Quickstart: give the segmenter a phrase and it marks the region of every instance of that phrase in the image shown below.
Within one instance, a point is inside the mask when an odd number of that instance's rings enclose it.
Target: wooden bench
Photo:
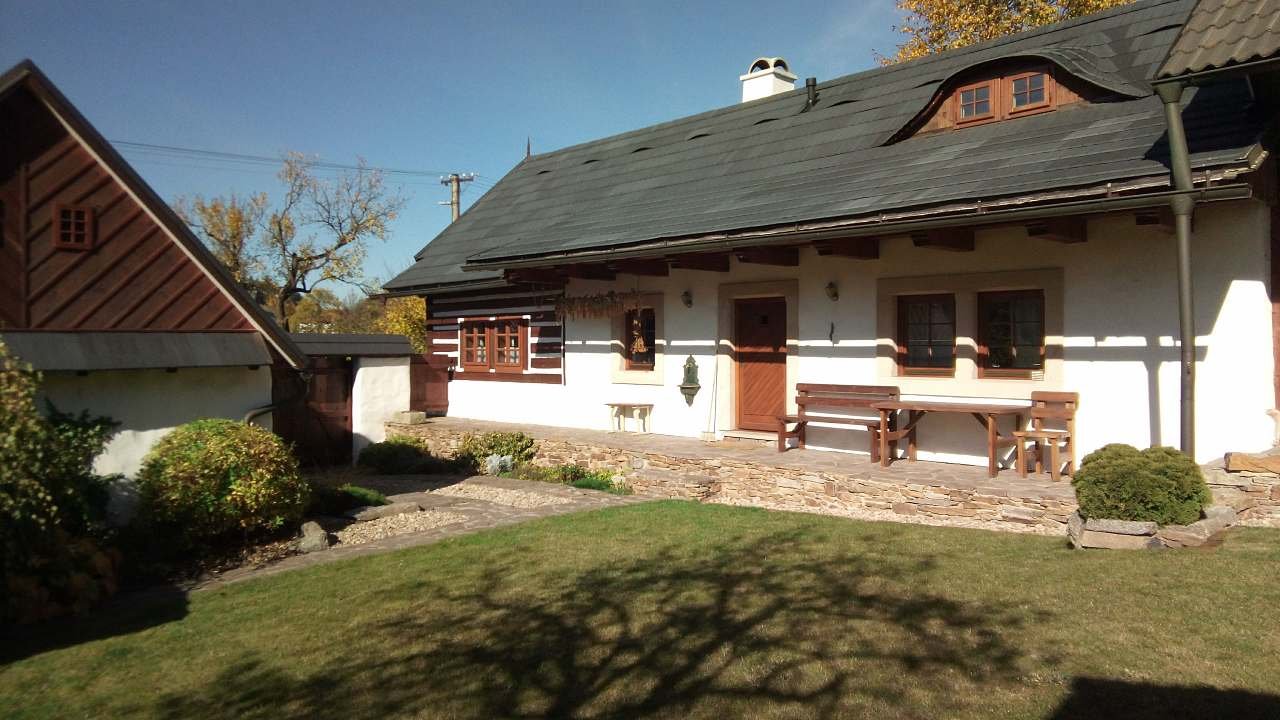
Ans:
[[[797,384],[796,404],[798,408],[798,415],[779,416],[777,436],[778,452],[786,452],[788,439],[796,438],[798,448],[805,448],[807,423],[814,422],[865,427],[869,437],[869,447],[872,461],[880,460],[879,440],[880,418],[857,418],[835,417],[811,414],[812,408],[829,408],[833,410],[872,410],[874,403],[898,400],[900,395],[899,387],[893,386],[841,385],[835,384]],[[793,422],[796,427],[788,432],[787,426]]]

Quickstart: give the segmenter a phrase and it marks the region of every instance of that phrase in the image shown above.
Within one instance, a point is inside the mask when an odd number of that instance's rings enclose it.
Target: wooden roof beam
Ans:
[[[735,257],[742,263],[787,266],[799,266],[799,248],[794,246],[765,246],[739,249],[734,252]]]
[[[636,275],[661,277],[670,275],[667,261],[662,259],[629,259],[621,260],[610,263],[610,267],[616,272]]]
[[[688,254],[676,255],[669,258],[671,267],[677,269],[697,270],[715,272],[728,272],[730,268],[729,255],[725,253],[703,253],[699,254]]]
[[[1045,218],[1028,222],[1025,226],[1028,237],[1037,238],[1065,243],[1081,243],[1087,241],[1087,225],[1085,216],[1069,216],[1063,217]]]
[[[975,236],[972,228],[958,227],[956,228],[941,228],[911,233],[912,242],[917,247],[924,247],[959,252],[970,252],[975,250]]]
[[[858,238],[841,238],[814,242],[818,255],[844,257],[859,259],[879,259],[879,237],[860,237]]]
[[[560,268],[566,277],[589,280],[612,280],[616,279],[616,273],[604,264],[578,264],[564,266]]]
[[[511,283],[537,283],[564,284],[566,276],[562,273],[554,269],[544,268],[524,268],[504,271],[504,279]]]
[[[1165,234],[1171,235],[1175,233],[1173,212],[1170,206],[1140,210],[1135,213],[1135,224],[1140,227],[1146,227],[1155,229]]]

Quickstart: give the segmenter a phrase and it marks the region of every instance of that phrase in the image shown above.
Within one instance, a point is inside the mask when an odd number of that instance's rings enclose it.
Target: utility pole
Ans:
[[[449,202],[439,202],[440,205],[451,205],[452,221],[456,221],[460,214],[460,205],[461,183],[473,181],[476,177],[475,173],[468,173],[464,174],[452,173],[446,177],[442,177],[440,181],[442,185],[449,185],[451,188],[451,196]]]

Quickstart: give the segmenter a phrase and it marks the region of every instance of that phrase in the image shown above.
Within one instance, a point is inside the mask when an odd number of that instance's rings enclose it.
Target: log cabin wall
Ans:
[[[150,330],[169,331],[255,331],[250,322],[205,273],[81,142],[71,135],[41,101],[24,88],[18,88],[0,103],[0,224],[0,274],[7,280],[0,284],[0,325],[8,328],[73,331]],[[63,208],[88,209],[88,246],[71,248],[58,244],[55,212]]]
[[[523,284],[495,289],[432,295],[427,298],[427,314],[429,333],[429,357],[449,362],[456,367],[459,363],[460,329],[465,322],[498,317],[519,317],[527,322],[530,354],[524,371],[518,374],[496,373],[488,377],[474,372],[456,371],[453,379],[561,383],[563,364],[563,324],[554,311],[556,302],[563,294],[563,287],[546,285]]]

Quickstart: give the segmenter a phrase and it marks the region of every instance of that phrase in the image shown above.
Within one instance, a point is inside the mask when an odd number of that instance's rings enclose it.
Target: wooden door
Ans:
[[[736,400],[738,428],[767,431],[776,429],[776,418],[785,413],[786,371],[786,302],[783,297],[736,300],[734,310],[734,339],[736,350]]]
[[[312,377],[309,383],[303,383],[295,373],[283,370],[277,373],[273,385],[273,397],[278,407],[273,422],[275,432],[293,445],[295,453],[301,463],[310,466],[331,466],[351,463],[352,435],[351,402],[353,372],[351,362],[342,357],[314,357],[312,361]]]
[[[421,411],[431,416],[446,416],[448,408],[448,377],[450,358],[431,355],[413,355],[411,359],[411,388],[409,410]]]

